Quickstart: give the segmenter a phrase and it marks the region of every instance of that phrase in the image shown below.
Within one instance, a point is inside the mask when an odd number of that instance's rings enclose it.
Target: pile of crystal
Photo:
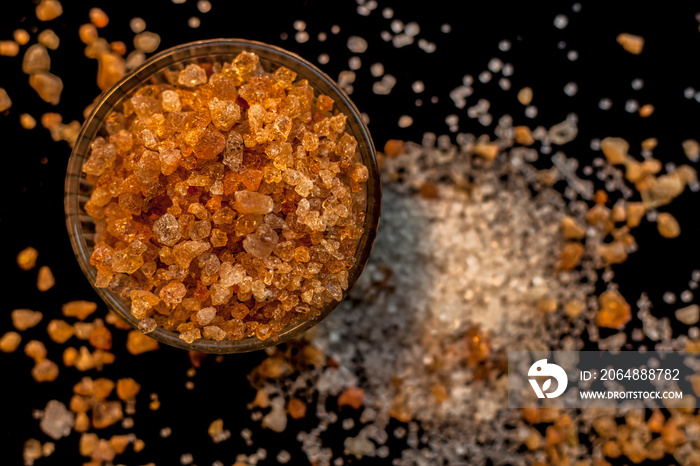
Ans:
[[[332,97],[316,94],[307,80],[296,79],[296,73],[281,66],[271,73],[264,70],[256,54],[243,52],[230,62],[191,64],[179,71],[165,71],[163,84],[145,84],[104,120],[105,135],[94,140],[82,169],[94,190],[84,209],[96,222],[96,243],[90,261],[97,270],[96,286],[110,289],[129,302],[140,329],[148,334],[158,326],[177,332],[182,340],[191,343],[198,339],[237,340],[247,337],[275,338],[284,327],[318,315],[325,305],[342,299],[364,227],[368,170],[359,160],[356,139],[345,131],[347,116],[335,109]]]

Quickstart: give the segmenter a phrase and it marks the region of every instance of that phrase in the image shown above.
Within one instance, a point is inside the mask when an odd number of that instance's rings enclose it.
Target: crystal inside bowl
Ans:
[[[315,91],[315,95],[324,94],[332,98],[336,109],[347,116],[345,131],[356,139],[358,160],[367,167],[369,176],[365,188],[367,197],[362,237],[358,241],[353,267],[348,272],[348,286],[343,293],[345,297],[361,273],[368,259],[378,227],[381,201],[381,187],[374,145],[360,114],[348,97],[329,77],[309,62],[292,53],[277,47],[253,41],[237,39],[215,39],[184,44],[157,54],[105,93],[86,119],[69,160],[65,184],[64,203],[68,232],[75,255],[85,275],[109,308],[134,328],[138,328],[138,319],[131,314],[129,292],[133,287],[119,280],[113,280],[108,287],[96,287],[97,269],[89,263],[96,239],[96,225],[94,219],[86,213],[85,206],[94,188],[86,178],[83,167],[90,154],[91,143],[98,137],[107,134],[103,123],[113,109],[119,108],[144,85],[165,82],[164,73],[183,70],[187,65],[229,62],[243,51],[256,53],[265,72],[271,72],[282,66],[294,71],[298,79],[306,79]],[[210,353],[233,353],[251,351],[278,344],[303,333],[331,313],[340,301],[334,300],[322,307],[317,317],[303,319],[288,325],[277,333],[276,338],[260,339],[253,335],[237,340],[216,340],[201,338],[190,343],[179,338],[177,332],[159,326],[147,335],[165,344],[189,350]]]

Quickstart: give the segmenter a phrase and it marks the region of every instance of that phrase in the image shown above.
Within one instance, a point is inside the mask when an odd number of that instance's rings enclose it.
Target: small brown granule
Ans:
[[[78,30],[80,41],[87,45],[90,45],[96,42],[99,37],[97,29],[94,25],[89,23],[85,23],[80,26]]]
[[[132,314],[144,322],[143,331],[153,331],[155,324],[179,333],[179,337],[189,344],[201,338],[237,340],[251,335],[261,339],[273,338],[286,326],[317,315],[323,306],[342,299],[363,230],[369,169],[358,162],[357,141],[345,131],[346,116],[332,111],[332,98],[314,95],[314,89],[283,66],[271,73],[263,72],[257,55],[243,52],[230,63],[219,64],[221,72],[208,73],[205,67],[192,64],[167,76],[171,85],[144,86],[109,116],[105,135],[95,139],[83,168],[91,185],[105,186],[120,183],[135,189],[110,192],[98,186],[84,208],[96,220],[100,234],[90,262],[98,270],[98,286],[106,287],[115,274],[126,276],[142,272],[146,280],[134,281],[130,297]],[[156,49],[160,38],[144,31],[135,38],[135,46],[147,53]],[[183,273],[195,263],[198,267],[196,274]],[[129,162],[132,153],[142,154],[136,163]],[[145,199],[150,199],[149,211],[141,212]]]
[[[450,398],[447,389],[444,384],[440,383],[436,383],[429,389],[431,394],[440,405]]]
[[[109,22],[109,18],[107,14],[101,9],[96,7],[94,7],[89,10],[89,16],[91,23],[95,25],[98,28],[103,28],[107,26]]]
[[[96,327],[94,322],[85,323],[87,322],[76,322],[73,326],[75,335],[77,339],[82,340],[88,340],[92,334]]]
[[[17,256],[17,263],[19,267],[23,270],[30,270],[35,267],[38,256],[38,252],[35,248],[31,247],[27,247],[21,251]]]
[[[393,418],[403,423],[407,423],[411,422],[412,418],[411,413],[409,409],[405,404],[405,396],[397,396],[392,403],[389,411],[389,415]]]
[[[129,436],[125,435],[113,435],[109,440],[109,444],[116,454],[121,454],[125,451],[128,446],[130,442]]]
[[[52,455],[55,451],[55,444],[52,442],[47,442],[42,445],[42,453],[44,457],[47,457]]]
[[[62,360],[65,367],[73,367],[75,364],[79,356],[78,350],[73,347],[69,347],[64,350],[62,357]]]
[[[223,419],[216,419],[209,425],[208,430],[208,434],[217,444],[216,440],[223,432]]]
[[[160,409],[161,404],[156,393],[151,393],[150,398],[151,400],[149,404],[149,409],[153,410],[151,411],[156,411]]]
[[[258,407],[264,409],[268,408],[270,405],[270,399],[268,393],[263,389],[259,389],[256,393],[254,400],[249,404],[249,408]]]
[[[51,130],[56,128],[60,126],[62,122],[63,118],[59,113],[52,112],[48,112],[41,115],[41,123],[44,128]]]
[[[36,120],[30,114],[26,113],[22,113],[20,116],[20,125],[25,129],[30,130],[35,128],[36,126]]]
[[[92,410],[92,426],[96,429],[102,429],[114,424],[121,420],[123,417],[122,403],[118,401],[102,401],[97,403],[96,403]]]
[[[263,378],[268,379],[278,379],[292,373],[294,368],[281,356],[267,358],[256,368],[256,372]]]
[[[26,330],[35,326],[41,321],[43,317],[42,313],[38,311],[34,311],[27,309],[16,309],[11,312],[11,318],[13,325],[17,330],[22,331]]]
[[[126,54],[127,53],[127,49],[126,44],[122,41],[112,41],[111,43],[110,41],[110,46],[111,50],[118,54],[122,56]]]
[[[339,395],[337,403],[339,408],[341,408],[344,406],[348,406],[354,409],[359,409],[363,406],[365,394],[363,390],[358,387],[352,386],[347,388]]]
[[[41,443],[37,440],[33,438],[26,440],[23,446],[23,459],[25,465],[33,465],[35,460],[40,459],[43,455],[41,447]]]
[[[55,33],[52,29],[44,29],[38,36],[38,42],[43,45],[49,49],[53,50],[57,50],[60,44],[60,39]]]
[[[83,372],[93,369],[102,370],[103,366],[114,362],[115,358],[114,354],[109,352],[98,349],[91,354],[87,347],[82,346],[79,351],[72,348],[68,348],[63,352],[64,364],[68,367],[73,366],[80,371]]]
[[[611,220],[616,223],[626,222],[626,206],[624,202],[618,202],[613,205],[611,216]]]
[[[564,216],[561,221],[561,230],[563,235],[565,239],[574,239],[579,240],[584,238],[586,234],[585,228],[579,225],[577,221],[572,217],[568,216]]]
[[[37,289],[42,292],[51,289],[55,284],[55,279],[53,274],[51,270],[48,266],[43,266],[39,268],[37,279]]]
[[[656,138],[647,138],[642,141],[641,146],[642,149],[651,151],[652,150],[658,145],[658,139]]]
[[[631,308],[622,295],[616,290],[609,290],[602,293],[599,298],[599,304],[600,308],[596,318],[596,322],[599,327],[616,328],[620,328],[626,324],[631,318]]]
[[[39,72],[49,72],[51,61],[46,47],[41,44],[34,44],[27,49],[23,57],[22,70],[25,74],[32,75]]]
[[[122,378],[117,381],[116,390],[117,388],[117,396],[123,401],[128,401],[134,399],[140,390],[141,386],[134,379],[130,378]]]
[[[93,313],[94,313],[97,308],[97,303],[89,301],[79,300],[67,302],[62,307],[62,312],[64,316],[68,317],[72,317],[76,318],[80,320],[84,320]]]
[[[34,366],[31,372],[32,377],[38,382],[50,382],[55,381],[59,374],[59,368],[52,360],[44,359],[38,363]]]
[[[74,365],[79,371],[84,372],[91,369],[95,368],[95,357],[85,346],[81,346],[77,354]]]
[[[560,270],[568,270],[577,267],[580,263],[584,253],[584,248],[582,244],[577,242],[566,242],[562,249],[557,267]]]
[[[120,80],[125,74],[127,70],[132,70],[141,65],[145,60],[145,55],[139,52],[135,51],[129,54],[126,60],[115,50],[115,52],[102,54],[98,58],[99,63],[97,81],[99,87],[106,89]]]
[[[134,452],[138,453],[139,452],[145,448],[145,442],[141,439],[136,439],[133,443],[133,448]]]
[[[24,350],[25,354],[31,358],[37,363],[38,363],[45,359],[47,355],[47,350],[45,346],[41,341],[35,340],[31,340],[25,345]]]
[[[644,104],[639,110],[639,114],[642,118],[646,118],[652,115],[655,109],[653,105],[651,104]]]
[[[112,335],[108,328],[102,324],[103,325],[97,325],[92,332],[89,337],[89,342],[95,349],[110,350],[112,347]]]
[[[631,228],[638,227],[644,217],[646,210],[643,203],[639,202],[627,202],[626,207],[627,225]]]
[[[519,144],[527,146],[534,144],[535,140],[533,136],[529,127],[525,126],[516,126],[514,129],[514,135],[515,141]]]
[[[81,456],[88,457],[92,455],[96,448],[99,441],[99,437],[94,433],[82,433],[79,443],[79,452]]]
[[[545,296],[545,297],[538,299],[536,303],[536,306],[538,310],[544,313],[551,313],[555,312],[558,308],[558,301],[553,297],[549,296]]]
[[[112,392],[116,384],[112,380],[105,378],[98,378],[93,381],[93,395],[97,400],[102,401],[107,399]]]
[[[30,34],[24,29],[19,28],[13,31],[13,40],[21,46],[25,45],[29,42],[30,38]]]
[[[304,361],[307,366],[319,368],[324,366],[326,363],[326,357],[323,351],[319,348],[312,345],[308,345],[304,347],[302,355],[303,355]]]
[[[582,301],[578,300],[572,300],[567,303],[564,307],[564,312],[569,318],[574,319],[580,316],[585,309],[585,305]]]
[[[597,249],[598,254],[603,262],[604,266],[623,263],[628,259],[628,254],[625,245],[622,241],[614,241],[611,243],[604,243],[599,245]]]
[[[667,238],[675,238],[679,236],[681,232],[680,226],[678,222],[672,214],[665,212],[663,212],[658,214],[657,221],[657,227],[659,232],[662,237]]]
[[[640,36],[627,33],[622,33],[617,36],[616,40],[624,49],[626,51],[632,54],[638,55],[642,52],[644,45],[644,38]]]
[[[655,174],[659,173],[662,169],[662,164],[660,160],[652,158],[643,161],[641,165],[642,171],[646,174]]]
[[[14,331],[9,331],[4,334],[0,339],[0,351],[7,353],[12,353],[17,349],[21,342],[21,335]]]
[[[43,21],[50,21],[57,18],[63,13],[63,9],[61,3],[57,0],[41,0],[39,4],[36,6],[35,13],[38,20]]]
[[[145,53],[151,53],[155,51],[160,44],[161,39],[159,35],[155,33],[147,31],[138,34],[134,37],[133,42],[136,49],[141,51]]]
[[[479,156],[489,161],[495,160],[500,150],[498,144],[491,142],[487,142],[485,143],[479,143],[475,144],[474,149],[474,153]]]
[[[292,419],[301,419],[306,416],[307,408],[306,404],[301,400],[297,398],[293,397],[288,402],[287,407],[287,411],[289,415]]]
[[[610,164],[624,164],[628,156],[629,144],[626,140],[616,137],[606,137],[601,142],[601,150]]]
[[[604,190],[600,189],[595,192],[593,200],[596,204],[604,205],[607,204],[609,198],[608,193]]]
[[[117,316],[114,312],[110,310],[105,317],[105,322],[111,325],[120,330],[130,330],[133,328],[129,324],[122,319]]]
[[[94,395],[94,380],[88,376],[81,378],[81,380],[73,386],[73,392],[78,395],[86,397]],[[76,406],[84,406],[83,402],[88,403],[83,399],[76,399]],[[76,409],[70,408],[77,412],[87,410],[87,408],[83,409]]]
[[[104,439],[100,439],[98,442],[96,447],[91,456],[92,461],[90,462],[96,464],[103,464],[106,462],[111,462],[115,459],[116,453],[110,444],[108,440]]]
[[[49,322],[47,326],[47,332],[51,340],[59,344],[62,344],[69,340],[74,334],[74,330],[73,326],[62,320],[54,319]]]
[[[3,112],[7,110],[12,106],[12,102],[7,92],[4,88],[0,87],[0,112]]]
[[[37,93],[42,100],[53,105],[57,105],[60,101],[61,94],[63,90],[63,82],[59,77],[48,72],[42,71],[31,75],[29,79],[29,84]]]
[[[19,45],[16,41],[4,40],[0,42],[0,56],[8,56],[13,57],[18,55],[19,51]]]
[[[693,139],[687,139],[682,142],[682,146],[684,153],[689,160],[693,161],[697,161],[700,157],[700,143]]]
[[[394,139],[390,139],[385,143],[384,150],[384,155],[388,157],[396,157],[402,154],[405,150],[404,145],[404,141]]]
[[[527,106],[531,104],[533,97],[533,92],[532,88],[528,87],[524,87],[518,92],[517,97],[518,102],[523,105]]]
[[[131,355],[136,355],[157,350],[159,346],[158,342],[136,330],[133,330],[128,333],[126,347]]]

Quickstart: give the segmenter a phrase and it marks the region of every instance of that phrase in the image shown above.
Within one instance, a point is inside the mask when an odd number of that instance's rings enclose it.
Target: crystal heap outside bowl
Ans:
[[[379,220],[381,201],[381,187],[375,149],[368,130],[359,112],[346,94],[328,76],[306,60],[281,48],[258,42],[240,39],[215,39],[184,44],[159,53],[125,77],[111,89],[104,94],[84,123],[69,160],[65,182],[64,205],[68,232],[75,255],[85,275],[109,308],[136,329],[138,320],[131,314],[129,304],[110,288],[95,288],[96,269],[89,262],[95,239],[95,225],[93,220],[84,210],[85,203],[89,198],[93,188],[86,180],[81,167],[88,157],[91,142],[106,131],[101,127],[105,117],[143,84],[161,80],[165,70],[182,70],[187,64],[231,60],[243,50],[257,54],[264,69],[270,72],[282,65],[297,73],[299,79],[307,79],[317,94],[323,93],[334,99],[336,108],[347,116],[346,131],[356,138],[360,159],[368,167],[369,177],[366,186],[367,204],[363,235],[358,244],[355,266],[349,270],[348,287],[343,294],[344,299],[361,273],[368,259],[375,238]],[[178,334],[158,326],[149,336],[163,343],[184,349],[208,353],[234,353],[252,351],[281,343],[305,332],[331,313],[340,301],[333,301],[323,307],[318,318],[304,319],[279,331],[278,339],[260,340],[255,336],[242,339],[217,341],[200,339],[190,344],[178,338]]]

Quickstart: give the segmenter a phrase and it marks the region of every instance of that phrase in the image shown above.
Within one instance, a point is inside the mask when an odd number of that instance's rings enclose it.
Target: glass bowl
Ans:
[[[89,262],[95,239],[95,223],[83,208],[93,189],[81,169],[88,156],[91,142],[104,131],[103,124],[105,117],[143,84],[158,80],[166,70],[182,70],[189,64],[221,60],[230,61],[242,51],[252,52],[258,55],[265,71],[272,71],[282,65],[297,73],[297,79],[307,79],[317,95],[323,93],[334,99],[335,108],[347,116],[346,131],[355,137],[361,162],[368,168],[369,176],[366,186],[367,198],[363,235],[356,250],[354,267],[348,271],[348,287],[343,294],[345,298],[361,273],[368,259],[375,238],[379,220],[381,201],[381,188],[375,149],[368,130],[359,112],[349,98],[332,79],[306,60],[281,48],[254,41],[238,39],[215,39],[184,44],[159,53],[125,77],[111,89],[104,94],[84,123],[69,160],[65,182],[64,203],[68,233],[76,257],[86,277],[110,309],[136,329],[138,321],[131,313],[129,303],[109,288],[95,287],[96,269]],[[246,352],[276,345],[301,334],[317,324],[337,307],[340,301],[333,301],[321,308],[320,317],[306,318],[281,330],[277,339],[261,340],[254,336],[241,339],[216,341],[202,338],[189,343],[178,338],[178,334],[159,326],[147,335],[163,343],[183,349],[216,354]]]

